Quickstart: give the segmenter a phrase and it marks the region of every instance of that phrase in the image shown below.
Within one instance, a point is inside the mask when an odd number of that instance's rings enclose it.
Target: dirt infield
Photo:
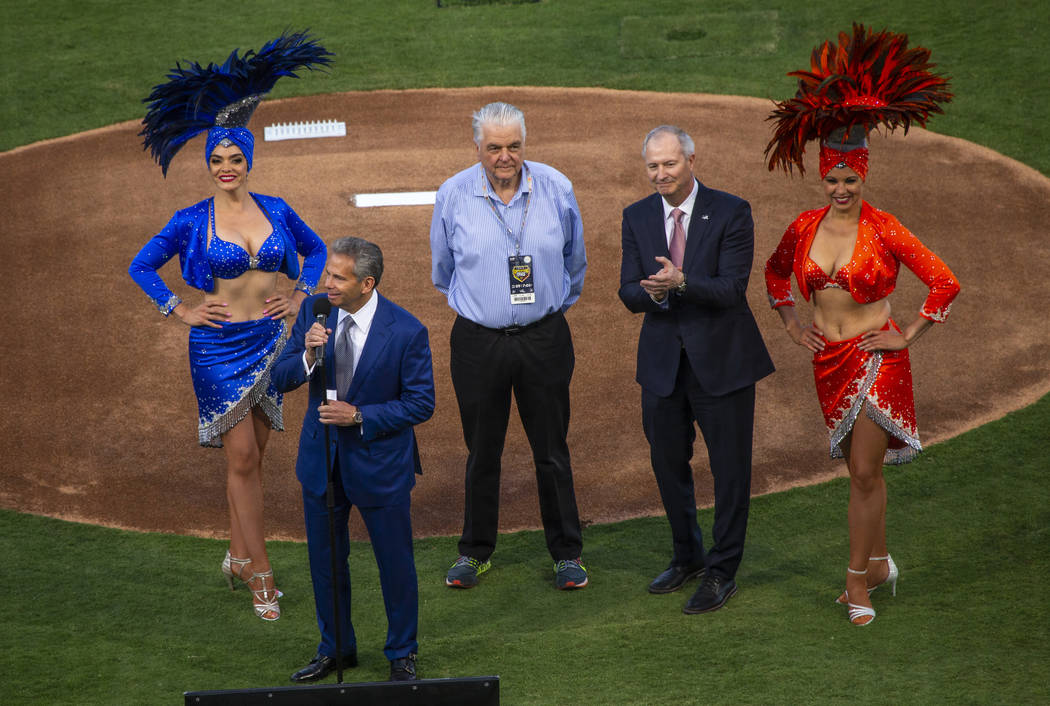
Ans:
[[[583,296],[569,314],[577,355],[570,438],[581,517],[590,524],[661,512],[642,431],[634,363],[640,316],[630,315],[617,299],[621,208],[650,193],[639,155],[643,134],[658,123],[678,123],[697,140],[697,175],[706,185],[738,194],[752,202],[756,224],[756,257],[748,295],[778,370],[758,385],[753,490],[764,493],[845,473],[842,464],[830,461],[807,353],[791,343],[766,304],[760,269],[796,213],[824,204],[814,167],[804,180],[766,172],[762,157],[770,102],[747,98],[580,89],[474,88],[338,94],[263,103],[253,120],[257,143],[251,190],[283,196],[325,240],[353,233],[380,243],[388,262],[382,292],[417,315],[431,330],[438,404],[434,419],[418,428],[424,471],[413,497],[416,535],[457,534],[461,523],[464,450],[448,368],[448,335],[454,315],[430,283],[429,207],[355,208],[351,200],[356,193],[430,190],[474,160],[468,124],[471,111],[492,100],[507,100],[524,109],[528,127],[527,159],[551,163],[573,180],[582,212],[589,263]],[[211,194],[200,137],[178,155],[166,180],[142,151],[131,122],[0,154],[8,218],[1,233],[6,261],[0,319],[8,336],[3,357],[0,507],[119,527],[222,537],[227,529],[223,455],[196,445],[196,406],[189,377],[185,326],[161,317],[125,273],[131,256],[176,210]],[[1019,295],[1028,264],[1048,261],[1043,205],[1050,203],[1050,179],[978,145],[915,129],[908,135],[873,139],[867,200],[897,216],[952,267],[964,286],[948,322],[927,334],[912,352],[920,430],[925,444],[943,440],[1037,399],[1050,389],[1049,327],[1021,325],[1043,319],[1041,298]],[[265,463],[268,535],[275,538],[302,539],[301,501],[292,466],[306,391],[285,397],[286,433],[273,436]],[[537,528],[539,519],[531,454],[515,417],[504,456],[501,529]],[[266,143],[261,128],[276,121],[344,119],[348,137]],[[915,276],[904,274],[893,300],[898,321],[910,321],[925,292]],[[700,503],[711,503],[711,483],[700,441],[695,465]],[[173,263],[161,273],[178,294],[192,297]]]

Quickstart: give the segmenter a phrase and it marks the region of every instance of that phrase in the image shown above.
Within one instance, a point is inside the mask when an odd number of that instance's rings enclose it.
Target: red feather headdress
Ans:
[[[768,119],[775,122],[774,135],[765,150],[770,171],[780,167],[789,173],[795,165],[804,174],[803,156],[807,142],[816,138],[824,142],[835,129],[862,126],[866,134],[880,124],[890,131],[902,126],[906,133],[912,122],[924,127],[931,113],[943,113],[940,104],[952,100],[947,77],[931,73],[930,51],[921,47],[909,48],[907,35],[884,31],[876,33],[854,22],[852,36],[840,32],[837,45],[830,41],[814,49],[811,59],[811,70],[791,72],[787,75],[799,78],[799,90],[793,99],[779,102]]]

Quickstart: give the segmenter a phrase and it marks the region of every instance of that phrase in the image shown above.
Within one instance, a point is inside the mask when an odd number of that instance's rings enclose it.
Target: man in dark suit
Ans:
[[[753,256],[753,223],[749,204],[736,196],[707,188],[693,177],[694,141],[680,128],[661,125],[648,134],[643,145],[646,171],[657,193],[627,207],[623,212],[620,298],[631,312],[645,314],[639,341],[636,379],[642,387],[642,418],[655,477],[672,530],[673,552],[670,566],[648,585],[650,593],[672,593],[693,577],[701,577],[700,584],[683,609],[687,614],[718,610],[736,591],[735,575],[742,557],[749,508],[755,383],[774,369],[745,297]],[[697,517],[691,461],[695,437],[694,420],[704,435],[714,482],[715,510],[711,548],[705,553]]]
[[[350,507],[356,504],[367,528],[377,562],[389,627],[384,652],[391,664],[391,680],[415,679],[415,660],[417,651],[418,595],[410,515],[410,493],[421,467],[413,427],[431,417],[435,402],[431,355],[426,328],[413,316],[375,291],[383,271],[382,253],[376,244],[357,238],[343,238],[331,243],[322,284],[326,293],[305,299],[289,339],[271,374],[277,388],[286,393],[309,381],[309,399],[301,434],[296,469],[302,487],[310,566],[321,641],[314,659],[290,678],[301,683],[323,678],[336,669],[335,618],[333,607],[326,457],[333,463],[334,519],[337,528],[335,548],[340,600],[339,614],[343,667],[357,665],[356,641],[350,617],[349,540],[347,525]],[[315,306],[326,298],[332,307],[325,327],[316,322]],[[315,373],[318,349],[323,347],[324,376]],[[326,428],[330,446],[325,452]]]

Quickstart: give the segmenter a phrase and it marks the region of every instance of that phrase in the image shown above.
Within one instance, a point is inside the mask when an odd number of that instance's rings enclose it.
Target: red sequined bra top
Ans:
[[[804,278],[808,287],[812,291],[816,291],[828,289],[838,289],[849,290],[849,274],[845,265],[833,277],[829,276],[820,266],[807,255],[803,265]]]
[[[809,251],[820,223],[831,207],[804,212],[788,227],[778,247],[766,263],[765,278],[771,307],[795,305],[791,290],[791,276],[793,272],[804,299],[808,301],[812,291],[837,287],[848,291],[858,303],[869,303],[883,299],[894,290],[899,269],[902,263],[930,288],[919,315],[936,322],[944,322],[960,286],[953,273],[934,253],[927,248],[891,214],[878,210],[863,201],[858,227],[857,241],[851,260],[831,277],[809,258]]]

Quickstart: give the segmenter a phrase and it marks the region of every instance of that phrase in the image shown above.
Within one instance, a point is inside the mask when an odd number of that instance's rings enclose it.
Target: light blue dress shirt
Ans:
[[[542,163],[525,161],[518,191],[507,205],[494,193],[480,162],[449,178],[437,192],[430,233],[432,257],[432,280],[437,289],[447,296],[451,308],[463,317],[488,328],[501,328],[532,323],[556,311],[565,311],[577,301],[581,293],[587,264],[580,213],[570,181],[560,172]],[[536,299],[530,304],[511,304],[508,258],[513,255],[532,256]]]

